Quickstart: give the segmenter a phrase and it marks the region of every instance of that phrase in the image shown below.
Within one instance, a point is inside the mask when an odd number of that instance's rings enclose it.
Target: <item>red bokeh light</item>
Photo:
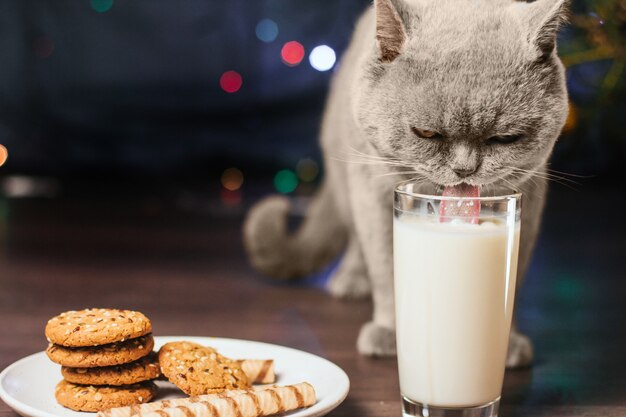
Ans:
[[[220,196],[221,200],[224,205],[233,206],[239,205],[242,200],[242,194],[240,190],[236,190],[232,191],[224,188],[222,188],[220,192]]]
[[[228,71],[223,73],[220,79],[220,86],[225,92],[229,93],[233,93],[238,92],[241,87],[243,83],[241,75],[235,71]]]
[[[305,51],[303,45],[296,41],[291,41],[284,44],[281,51],[281,56],[284,63],[290,66],[295,66],[299,64],[304,59]]]

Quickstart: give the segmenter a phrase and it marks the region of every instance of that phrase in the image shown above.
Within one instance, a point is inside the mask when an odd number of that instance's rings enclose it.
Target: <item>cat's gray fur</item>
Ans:
[[[519,282],[526,272],[539,228],[546,192],[546,163],[567,116],[567,96],[563,67],[555,52],[556,34],[566,15],[567,0],[540,0],[530,3],[502,0],[377,0],[359,21],[352,42],[333,81],[322,127],[321,140],[325,158],[326,175],[303,224],[295,234],[289,234],[285,224],[290,205],[285,197],[268,197],[252,209],[244,226],[245,244],[253,264],[267,275],[285,279],[303,276],[322,267],[345,248],[345,256],[329,284],[330,292],[338,297],[353,298],[373,294],[374,318],[363,326],[357,344],[360,352],[371,355],[395,354],[392,264],[392,191],[395,183],[413,177],[445,186],[465,182],[499,188],[516,187],[524,192]],[[526,365],[532,360],[532,346],[528,338],[513,328],[506,365],[510,367]],[[421,139],[412,132],[412,127],[444,133],[445,140]],[[487,138],[500,135],[524,135],[519,142],[508,144],[488,143]],[[463,179],[454,170],[477,171]]]

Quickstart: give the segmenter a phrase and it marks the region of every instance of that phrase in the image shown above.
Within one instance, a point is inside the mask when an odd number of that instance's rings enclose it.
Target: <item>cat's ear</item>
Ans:
[[[537,0],[527,4],[526,17],[529,29],[528,36],[528,40],[533,47],[537,50],[540,59],[550,56],[556,47],[556,43],[557,33],[560,27],[567,21],[568,13],[569,0]]]
[[[374,0],[376,19],[376,37],[381,55],[382,62],[392,62],[400,54],[407,39],[407,34],[409,15],[403,0]]]

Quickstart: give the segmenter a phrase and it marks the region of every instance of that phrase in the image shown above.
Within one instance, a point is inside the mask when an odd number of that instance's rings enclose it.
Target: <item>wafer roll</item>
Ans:
[[[154,411],[186,404],[193,402],[205,401],[209,398],[213,397],[217,398],[221,397],[225,397],[247,393],[249,390],[226,390],[218,394],[210,394],[165,400],[157,401],[129,406],[112,408],[98,413],[98,417],[129,417],[141,415],[141,416]],[[274,386],[260,386],[254,387],[250,390],[261,390],[271,388]]]
[[[193,402],[148,413],[138,417],[261,417],[293,410],[313,405],[316,401],[314,389],[310,384],[303,383],[292,386],[268,388],[264,390],[252,391],[231,396],[221,396],[210,398],[205,401]]]
[[[228,395],[220,394],[204,395],[186,399],[182,401],[177,400],[176,406],[170,403],[167,407],[147,412],[138,411],[143,406],[127,407],[133,409],[132,415],[136,417],[261,417],[311,406],[316,402],[315,391],[309,383],[301,383],[292,386],[276,387],[270,387],[258,390],[249,390]],[[107,412],[98,414],[105,417]]]
[[[275,382],[274,364],[273,360],[263,360],[245,359],[237,361],[239,364],[251,383],[262,384],[270,384]]]

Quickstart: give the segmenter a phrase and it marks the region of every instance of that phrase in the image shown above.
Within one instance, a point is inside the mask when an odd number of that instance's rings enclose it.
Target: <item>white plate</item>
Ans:
[[[155,337],[155,349],[170,341],[186,340],[214,347],[225,356],[237,359],[274,359],[275,369],[277,376],[276,384],[287,385],[306,381],[313,385],[317,396],[317,403],[308,408],[287,413],[290,417],[312,417],[325,415],[340,404],[345,398],[349,389],[349,380],[345,372],[335,364],[318,356],[303,351],[281,346],[252,341],[232,339],[201,337]],[[0,375],[0,398],[19,414],[26,417],[94,417],[93,413],[76,412],[63,407],[57,403],[54,397],[55,386],[61,379],[60,366],[51,362],[43,351],[24,358],[7,367]],[[162,388],[157,399],[183,397],[183,393],[172,388],[171,384],[160,381],[156,383]]]

